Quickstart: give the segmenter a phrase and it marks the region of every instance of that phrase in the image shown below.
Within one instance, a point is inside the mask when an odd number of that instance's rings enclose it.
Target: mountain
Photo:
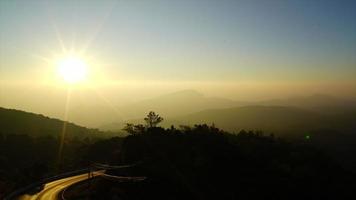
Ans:
[[[74,95],[71,100],[68,110],[68,118],[69,120],[83,125],[89,127],[104,129],[109,129],[106,127],[112,127],[112,124],[122,123],[128,120],[142,118],[150,111],[152,110],[160,114],[166,118],[176,116],[189,114],[207,109],[218,108],[225,108],[238,106],[243,102],[238,102],[228,99],[211,97],[207,97],[200,93],[193,90],[185,90],[163,95],[130,103],[121,103],[119,98],[113,100],[109,100],[103,97],[99,99],[86,95],[72,94]],[[63,115],[63,106],[58,106],[54,109],[61,110],[61,114]],[[48,112],[48,116],[62,116],[58,114],[54,115]],[[40,113],[47,113],[42,108]]]
[[[348,100],[320,94],[315,95],[263,101],[257,101],[243,102],[220,98],[207,97],[193,90],[184,90],[128,105],[119,109],[122,114],[127,118],[123,120],[117,120],[111,123],[109,122],[101,126],[100,129],[107,130],[120,130],[126,122],[135,123],[144,123],[143,119],[150,109],[161,115],[165,119],[161,126],[168,127],[172,125],[203,123],[214,123],[221,128],[233,131],[237,129],[262,129],[266,131],[287,132],[291,130],[295,132],[299,130],[324,129],[346,129],[350,130],[356,112],[356,101]]]
[[[214,123],[216,126],[230,131],[234,131],[244,129],[271,131],[283,131],[299,129],[312,124],[321,118],[319,114],[297,108],[278,106],[243,106],[245,107],[240,107],[221,109],[211,109],[180,117],[176,119],[189,124],[195,124],[206,123],[210,124]]]
[[[0,133],[5,135],[12,134],[26,134],[32,136],[38,136],[49,135],[57,137],[62,133],[64,122],[60,120],[51,118],[38,114],[31,113],[12,109],[8,109],[0,107]],[[90,129],[68,122],[66,125],[66,137],[87,137],[96,134],[101,134],[101,132],[96,129]]]
[[[160,125],[164,127],[168,127],[171,125],[180,126],[178,125],[210,124],[214,124],[218,127],[227,131],[237,131],[242,129],[251,130],[261,130],[267,132],[272,132],[280,134],[302,133],[304,134],[315,129],[339,129],[345,127],[350,127],[353,118],[348,118],[339,116],[335,116],[335,118],[312,111],[294,107],[278,106],[244,106],[242,107],[238,107],[219,109],[210,109],[176,117],[167,117]],[[122,129],[125,123],[116,123],[106,127],[106,129],[117,130]],[[141,119],[131,120],[126,121],[126,122],[135,124],[144,122],[142,118]],[[342,124],[339,119],[344,119]],[[353,115],[348,115],[346,116],[350,117]]]
[[[336,97],[323,94],[314,94],[316,95],[306,96],[294,97],[283,99],[274,99],[266,101],[257,102],[258,105],[279,106],[290,106],[302,108],[329,114],[342,113],[346,111],[352,110],[356,110],[356,100],[338,98]]]
[[[113,130],[117,131],[122,129],[126,122],[133,123],[143,123],[143,119],[149,111],[154,111],[164,117],[165,121],[161,124],[164,126],[169,126],[173,124],[180,124],[180,120],[173,119],[178,116],[186,115],[208,109],[227,108],[248,104],[244,102],[235,101],[227,99],[214,97],[207,97],[200,93],[194,90],[183,90],[153,98],[144,100],[119,107],[117,110],[123,118],[112,121],[106,121],[108,122],[98,127],[102,130]]]
[[[219,108],[226,108],[231,107],[238,106],[243,103],[227,99],[221,98],[211,97],[207,97],[200,93],[194,90],[184,90],[180,91],[141,101],[121,107],[118,110],[122,112],[128,119],[140,118],[146,115],[150,110],[157,112],[163,116],[168,117],[183,115],[200,111],[208,109]]]
[[[275,106],[243,106],[245,107],[240,107],[221,109],[211,109],[175,118],[176,121],[180,121],[184,124],[214,123],[218,127],[230,131],[234,131],[242,129],[260,130],[268,132],[301,134],[300,133],[306,134],[311,131],[320,130],[337,130],[345,132],[355,132],[356,126],[353,122],[356,118],[353,112],[335,115],[326,115],[316,112],[295,107]]]
[[[105,98],[105,95],[100,98],[92,93],[76,92],[72,94],[70,103],[67,112],[67,120],[91,128],[99,128],[105,130],[119,130],[125,122],[143,118],[151,109],[165,118],[163,125],[168,126],[172,123],[177,124],[183,123],[178,116],[184,116],[206,110],[215,109],[235,108],[245,106],[253,106],[257,105],[264,106],[273,106],[296,107],[322,114],[330,114],[330,115],[347,113],[351,110],[356,110],[356,102],[351,100],[343,99],[321,94],[283,99],[277,99],[265,101],[249,101],[243,102],[222,98],[206,96],[194,90],[183,90],[132,103],[126,103],[119,98],[109,99]],[[37,99],[29,104],[36,104],[36,107],[31,107],[31,112],[40,113],[56,118],[60,118],[63,114],[64,105],[62,103],[66,101],[63,95],[58,96],[54,96],[48,99],[54,104],[46,104],[44,99]],[[54,99],[60,99],[56,104]],[[110,96],[108,93],[106,96]]]
[[[274,106],[295,107],[307,110],[315,111],[332,114],[338,113],[342,113],[351,109],[356,111],[356,101],[352,100],[344,99],[322,94],[318,94],[307,96],[294,97],[283,99],[275,99],[263,101],[236,101],[228,99],[213,97],[207,97],[200,93],[194,90],[184,90],[168,94],[145,100],[119,107],[118,110],[125,118],[123,119],[135,119],[146,115],[147,112],[151,110],[155,111],[163,116],[171,118],[177,116],[190,114],[209,109],[216,109],[231,108],[245,106],[253,106],[257,105],[262,106]]]

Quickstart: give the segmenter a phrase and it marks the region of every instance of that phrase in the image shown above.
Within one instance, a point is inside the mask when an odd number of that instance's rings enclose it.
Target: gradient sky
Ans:
[[[264,87],[291,89],[293,85],[298,85],[301,91],[312,86],[321,85],[317,89],[310,91],[320,93],[340,90],[347,95],[356,90],[356,1],[337,0],[245,0],[227,0],[211,1],[207,0],[151,1],[142,0],[100,1],[88,0],[82,1],[18,0],[1,0],[0,5],[0,80],[4,83],[25,81],[38,82],[49,79],[52,66],[42,60],[61,53],[63,48],[77,51],[84,50],[88,64],[95,68],[95,74],[103,80],[114,82],[126,81],[135,84],[153,82],[168,84],[182,84],[187,88],[191,82],[198,84],[200,89],[208,91],[207,87],[216,88],[230,88],[226,93],[233,94],[235,85],[239,87],[254,88],[261,86],[256,92],[268,93]]]

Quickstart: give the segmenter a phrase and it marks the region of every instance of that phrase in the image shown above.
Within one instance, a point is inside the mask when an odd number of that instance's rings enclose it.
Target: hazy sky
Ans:
[[[0,5],[0,78],[2,86],[9,85],[20,87],[21,83],[46,83],[55,77],[53,73],[54,64],[50,61],[63,53],[63,49],[86,53],[84,57],[91,70],[91,84],[107,82],[111,84],[124,83],[134,88],[143,88],[150,84],[167,89],[198,89],[211,95],[215,94],[233,98],[244,97],[269,97],[286,93],[293,96],[293,91],[312,93],[339,93],[349,95],[356,90],[356,1],[336,0],[248,0],[244,1],[234,0],[183,0],[175,1],[141,0],[119,1],[103,0],[68,1],[34,0],[1,0]]]

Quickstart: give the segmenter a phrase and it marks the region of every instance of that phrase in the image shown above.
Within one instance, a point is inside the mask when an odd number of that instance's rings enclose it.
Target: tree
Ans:
[[[149,128],[156,127],[156,125],[163,121],[163,118],[159,116],[159,115],[152,111],[150,111],[146,118],[143,119],[146,121],[146,122]]]
[[[124,126],[123,130],[132,135],[143,133],[145,132],[145,127],[141,124],[133,125],[135,124],[127,123],[125,127]]]
[[[135,124],[127,123],[126,122],[125,128],[124,126],[123,130],[130,134],[135,134],[134,125]]]

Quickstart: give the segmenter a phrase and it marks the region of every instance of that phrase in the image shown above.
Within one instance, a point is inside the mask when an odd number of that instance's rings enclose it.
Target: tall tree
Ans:
[[[153,128],[151,127],[156,127],[156,125],[163,121],[163,118],[161,117],[153,111],[150,111],[148,115],[144,119],[146,122],[148,126],[148,127]]]

